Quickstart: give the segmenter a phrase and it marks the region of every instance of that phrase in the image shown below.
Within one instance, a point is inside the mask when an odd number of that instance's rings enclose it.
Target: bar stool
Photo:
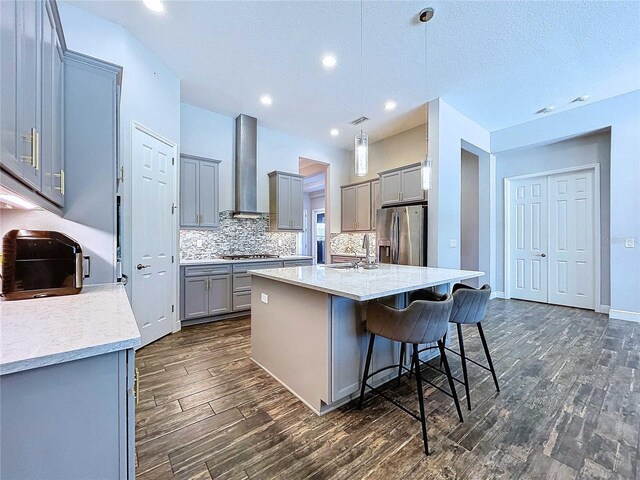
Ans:
[[[448,323],[453,305],[453,298],[448,294],[437,301],[417,300],[404,309],[396,309],[375,301],[370,301],[367,306],[366,315],[366,329],[370,334],[368,349],[358,405],[361,410],[366,387],[403,410],[421,423],[425,454],[429,454],[422,382],[424,380],[453,398],[461,421],[463,421],[460,407],[446,355],[444,344],[442,340],[447,330]],[[367,383],[371,377],[385,370],[398,368],[398,383],[404,370],[409,371],[404,365],[404,351],[407,343],[413,345],[411,366],[416,369],[416,382],[419,404],[420,416],[394,400],[378,389]],[[437,342],[441,357],[443,362],[451,393],[422,378],[419,366],[418,346],[421,344]],[[369,373],[374,345],[376,335],[401,343],[401,352],[399,364],[386,367],[375,372]]]
[[[462,284],[455,284],[452,291],[454,303],[451,313],[450,322],[456,324],[460,353],[445,346],[445,350],[460,356],[461,360],[464,381],[454,378],[458,382],[464,384],[468,409],[471,410],[470,391],[467,368],[467,360],[472,363],[486,370],[491,372],[497,392],[501,391],[481,323],[485,316],[491,292],[491,287],[487,283],[478,289]],[[488,367],[472,359],[468,358],[465,354],[464,342],[462,325],[476,324],[488,365]],[[410,299],[415,300],[421,299],[433,301],[444,297],[428,290],[421,290],[413,293]],[[446,332],[442,342],[446,344]],[[425,347],[421,351],[434,347]]]

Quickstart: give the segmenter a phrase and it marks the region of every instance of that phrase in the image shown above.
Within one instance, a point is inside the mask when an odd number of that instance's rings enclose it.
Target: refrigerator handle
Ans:
[[[391,239],[391,245],[392,249],[391,256],[391,263],[397,264],[399,260],[399,217],[398,213],[394,211],[392,216]]]

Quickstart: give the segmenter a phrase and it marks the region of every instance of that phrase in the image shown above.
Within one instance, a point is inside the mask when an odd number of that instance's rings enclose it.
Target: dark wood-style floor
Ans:
[[[249,478],[318,479],[494,479],[640,479],[639,415],[640,407],[640,324],[609,320],[606,316],[587,311],[518,301],[493,300],[483,323],[501,385],[501,394],[496,394],[489,372],[471,366],[473,411],[464,410],[465,422],[459,424],[451,399],[431,387],[425,387],[431,455],[424,457],[419,423],[386,401],[370,396],[361,412],[351,404],[320,418],[250,361],[250,321],[245,319],[188,327],[137,352],[141,397],[136,416],[137,479],[245,479]],[[390,388],[394,395],[417,410],[415,383],[404,378],[400,388]],[[474,327],[465,336],[469,357],[482,358],[480,340]],[[462,376],[458,360],[449,356],[455,375]],[[437,375],[425,369],[424,374],[444,383]],[[464,398],[464,389],[459,385],[458,393]]]

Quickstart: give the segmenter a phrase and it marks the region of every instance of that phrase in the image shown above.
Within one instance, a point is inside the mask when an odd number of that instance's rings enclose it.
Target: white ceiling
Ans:
[[[359,1],[166,1],[164,14],[154,14],[139,1],[70,1],[74,5],[126,27],[181,78],[182,102],[232,116],[242,113],[257,116],[261,125],[349,149],[357,129],[347,123],[363,114],[372,119],[363,126],[373,141],[424,123],[424,101],[440,97],[490,131],[534,119],[536,110],[553,103],[558,111],[575,106],[569,100],[588,93],[593,101],[640,88],[640,2],[634,1],[364,1],[364,107],[360,111]],[[423,25],[417,21],[417,13],[425,6],[435,7],[435,17],[429,24],[429,70],[425,89]],[[339,62],[333,71],[324,70],[319,61],[325,52],[334,52]],[[394,112],[384,112],[383,103],[392,98],[399,104]],[[258,101],[262,94],[271,94],[274,104],[267,108]],[[331,128],[341,129],[338,138],[328,135]]]

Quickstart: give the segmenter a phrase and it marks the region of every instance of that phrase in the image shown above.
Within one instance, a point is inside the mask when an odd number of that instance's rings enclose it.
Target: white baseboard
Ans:
[[[640,312],[634,312],[621,310],[611,309],[609,311],[609,317],[612,319],[616,319],[629,321],[636,322],[640,322]]]
[[[608,305],[600,305],[598,309],[596,309],[596,312],[605,314],[609,314],[610,310],[610,306]]]
[[[490,299],[498,298],[503,299],[505,298],[505,296],[504,292],[498,291],[493,291],[490,296]]]

